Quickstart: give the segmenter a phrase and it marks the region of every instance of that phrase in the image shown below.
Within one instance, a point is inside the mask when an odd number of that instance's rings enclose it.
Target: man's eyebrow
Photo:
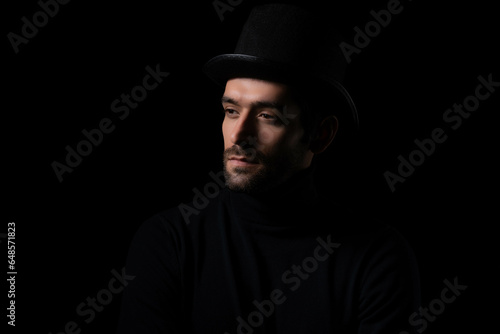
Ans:
[[[256,109],[266,108],[277,109],[275,110],[281,111],[284,109],[284,105],[280,103],[272,101],[255,101],[251,103],[252,108],[258,108]],[[227,96],[223,96],[221,99],[222,104],[223,103],[228,103],[233,104],[237,106],[239,106],[239,102],[232,98]]]
[[[232,104],[237,105],[239,106],[238,102],[232,98],[231,98],[227,96],[223,96],[221,99],[221,102],[224,103],[228,103]]]

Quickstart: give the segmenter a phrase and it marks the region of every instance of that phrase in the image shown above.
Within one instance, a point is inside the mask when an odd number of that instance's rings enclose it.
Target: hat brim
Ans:
[[[289,84],[301,84],[314,82],[329,86],[341,94],[350,108],[354,131],[357,131],[359,127],[359,120],[357,110],[353,100],[342,84],[335,80],[322,77],[301,71],[289,65],[254,56],[242,54],[223,54],[210,59],[203,67],[204,73],[216,83],[222,86],[230,79],[235,78],[254,78],[268,81],[279,82]]]

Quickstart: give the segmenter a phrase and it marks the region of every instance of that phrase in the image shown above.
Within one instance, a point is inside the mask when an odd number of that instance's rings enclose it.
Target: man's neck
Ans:
[[[232,209],[237,215],[243,218],[248,217],[261,220],[263,224],[270,225],[294,225],[299,224],[313,211],[318,199],[318,196],[313,182],[314,166],[311,166],[306,169],[299,171],[293,175],[284,182],[266,191],[254,194],[234,191],[228,189],[229,198]]]

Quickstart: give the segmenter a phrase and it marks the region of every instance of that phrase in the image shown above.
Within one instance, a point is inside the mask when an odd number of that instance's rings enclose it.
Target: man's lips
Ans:
[[[243,157],[231,156],[233,157],[229,157],[228,161],[232,164],[238,166],[247,166],[256,165],[257,163],[253,161],[251,161]]]

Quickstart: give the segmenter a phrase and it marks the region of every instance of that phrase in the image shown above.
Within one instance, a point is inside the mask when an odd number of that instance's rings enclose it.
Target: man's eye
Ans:
[[[267,120],[275,120],[278,119],[274,116],[270,114],[264,113],[260,114],[259,116]]]
[[[227,108],[225,109],[224,110],[225,114],[230,115],[236,115],[237,113],[237,111],[233,109]]]

